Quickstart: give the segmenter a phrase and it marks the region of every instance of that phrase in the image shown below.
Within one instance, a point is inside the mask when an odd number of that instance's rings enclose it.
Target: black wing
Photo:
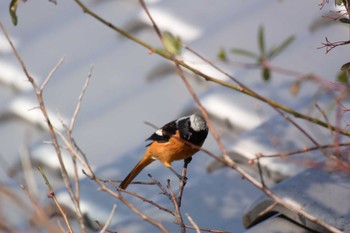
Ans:
[[[147,137],[146,141],[149,140],[160,142],[166,142],[170,140],[171,135],[175,135],[177,130],[177,126],[176,121],[173,121],[168,123],[162,127],[154,133],[148,138]]]

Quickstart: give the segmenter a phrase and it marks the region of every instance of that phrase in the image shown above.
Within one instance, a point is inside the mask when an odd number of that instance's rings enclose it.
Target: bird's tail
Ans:
[[[121,183],[119,186],[119,188],[124,189],[128,188],[127,187],[138,174],[148,165],[152,162],[154,161],[152,157],[146,153],[148,153],[148,149],[143,157],[138,163],[127,176]]]

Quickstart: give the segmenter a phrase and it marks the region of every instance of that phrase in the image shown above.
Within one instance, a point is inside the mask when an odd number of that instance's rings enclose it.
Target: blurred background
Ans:
[[[63,63],[54,74],[44,90],[44,100],[56,128],[63,131],[62,121],[69,124],[74,112],[77,101],[91,68],[92,77],[83,101],[73,132],[74,138],[99,176],[106,179],[123,179],[141,157],[147,144],[144,140],[155,131],[145,121],[160,126],[179,117],[198,111],[191,96],[170,62],[126,39],[83,12],[74,1],[59,1],[55,4],[45,0],[20,2],[17,12],[18,26],[13,26],[9,12],[9,1],[0,1],[0,20],[8,32],[30,73],[40,85],[62,57]],[[160,28],[182,38],[183,43],[203,55],[255,91],[264,96],[301,112],[320,117],[320,113],[314,109],[316,102],[324,109],[329,109],[330,121],[336,122],[333,94],[326,91],[328,85],[335,85],[342,64],[348,62],[349,48],[343,47],[326,54],[322,44],[326,37],[336,42],[348,37],[349,28],[322,16],[338,12],[332,3],[320,10],[319,1],[262,1],[254,0],[238,1],[224,0],[216,2],[199,0],[190,1],[181,0],[177,1],[146,1],[149,10]],[[44,206],[51,203],[46,185],[35,167],[40,164],[47,172],[60,200],[69,207],[70,203],[59,174],[59,165],[52,146],[46,142],[50,139],[33,90],[2,32],[0,38],[0,136],[1,186],[12,194],[0,198],[0,217],[15,229],[29,231],[34,228],[31,223],[31,208],[19,208],[18,200],[29,206],[28,199],[19,185],[25,183]],[[271,154],[299,149],[313,145],[308,139],[267,105],[250,97],[187,73],[188,79],[210,115],[230,154],[244,165],[258,153]],[[262,193],[243,180],[233,171],[224,168],[200,151],[191,162],[182,207],[184,213],[189,213],[199,226],[235,232],[243,231],[242,218],[244,210]],[[103,222],[111,211],[113,203],[119,203],[111,228],[119,232],[150,232],[155,229],[113,198],[96,190],[96,185],[80,173],[82,189],[81,206],[89,219]],[[111,0],[107,1],[90,0],[85,3],[97,14],[151,45],[161,48],[161,44],[138,1]],[[264,80],[258,67],[251,69],[246,67],[255,63],[253,59],[228,52],[229,60],[218,59],[217,55],[220,50],[228,51],[237,48],[259,54],[258,36],[259,29],[263,28],[266,48],[270,48],[293,36],[294,40],[280,54],[270,61],[272,66],[285,69],[272,69],[269,81]],[[300,156],[286,161],[278,158],[262,162],[270,185],[305,169]],[[219,79],[232,82],[228,77],[217,71],[188,51],[183,51],[179,58],[205,73]],[[165,183],[167,179],[175,180],[173,174],[156,161],[139,175],[137,180],[149,181],[148,172]],[[179,230],[172,217],[161,215],[158,210],[138,200],[130,199],[133,203],[148,214],[162,220],[171,231]],[[129,186],[134,191],[170,207],[170,203],[155,187]],[[298,120],[320,143],[332,143],[329,131]],[[217,155],[221,153],[210,134],[204,147]],[[182,161],[174,164],[176,171],[181,171]],[[320,79],[304,79],[308,74]],[[64,160],[71,165],[71,158],[67,155]],[[248,166],[249,172],[255,175],[254,168]],[[316,152],[306,156],[320,157]],[[300,83],[296,92],[290,90]],[[346,121],[342,119],[341,124],[346,125]]]

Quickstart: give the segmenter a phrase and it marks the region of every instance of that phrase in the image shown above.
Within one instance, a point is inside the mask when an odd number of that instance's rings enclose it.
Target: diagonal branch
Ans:
[[[291,114],[296,117],[312,122],[323,127],[328,128],[328,127],[332,130],[344,135],[350,136],[350,132],[338,127],[331,125],[330,126],[325,122],[319,119],[308,116],[286,106],[272,100],[259,95],[246,88],[242,88],[241,86],[232,84],[232,83],[221,80],[205,74],[187,64],[183,61],[178,60],[177,62],[179,66],[183,67],[197,75],[203,78],[207,81],[210,81],[219,84],[223,86],[240,92],[250,96],[268,104]],[[129,39],[155,53],[159,55],[168,60],[173,61],[174,57],[169,53],[164,50],[158,49],[143,41],[130,35],[129,33],[114,25],[96,14],[87,7],[79,0],[74,1],[81,7],[83,11],[96,19],[105,25]]]

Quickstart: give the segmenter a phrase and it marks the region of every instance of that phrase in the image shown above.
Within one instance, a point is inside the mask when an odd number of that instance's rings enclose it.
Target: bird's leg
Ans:
[[[177,203],[180,208],[181,205],[182,197],[185,185],[186,185],[187,181],[187,177],[186,178],[188,164],[191,162],[192,158],[193,157],[189,157],[185,159],[184,158],[184,163],[182,171],[182,177],[185,177],[186,179],[182,179],[179,185],[178,197],[177,198]]]
[[[186,182],[187,181],[187,177],[186,176],[188,164],[192,161],[192,157],[187,157],[189,158],[184,159],[184,163],[182,172],[182,176],[180,176],[184,178],[185,179],[181,179]]]
[[[184,159],[184,167],[187,168],[188,164],[192,161],[192,157],[187,157],[189,158]]]

